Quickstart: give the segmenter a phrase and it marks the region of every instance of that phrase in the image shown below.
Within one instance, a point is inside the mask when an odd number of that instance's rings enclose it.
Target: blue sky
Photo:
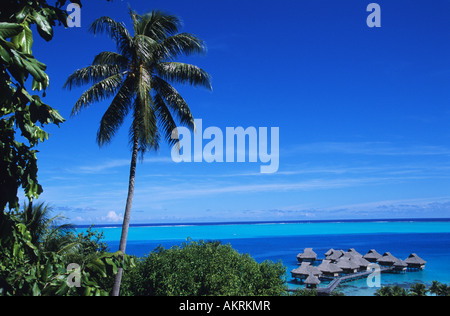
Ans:
[[[199,65],[213,77],[213,92],[197,88],[176,86],[189,104],[196,118],[202,119],[204,127],[280,127],[280,167],[277,173],[265,175],[259,173],[260,163],[174,163],[165,144],[158,153],[149,153],[138,167],[132,223],[170,222],[333,219],[431,217],[450,217],[450,41],[449,22],[450,2],[442,0],[377,1],[381,8],[382,28],[369,28],[366,24],[368,1],[264,0],[201,0],[103,1],[85,1],[82,11],[82,28],[56,28],[54,40],[48,43],[36,38],[33,49],[37,58],[47,64],[51,83],[45,101],[59,110],[68,121],[59,128],[49,126],[50,139],[39,147],[39,179],[45,190],[40,199],[51,204],[76,224],[119,223],[125,207],[131,154],[128,145],[128,126],[124,126],[110,146],[99,149],[95,141],[99,121],[107,106],[107,102],[94,105],[75,118],[70,118],[71,109],[84,89],[65,91],[62,87],[66,79],[74,70],[87,66],[100,51],[114,50],[114,44],[104,36],[95,37],[87,32],[90,23],[98,17],[107,15],[131,27],[128,6],[141,13],[157,8],[178,15],[185,21],[182,31],[196,34],[208,44],[208,55],[182,60]]]

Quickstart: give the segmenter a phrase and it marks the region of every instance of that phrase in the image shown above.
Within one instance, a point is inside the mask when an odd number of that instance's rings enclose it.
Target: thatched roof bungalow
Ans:
[[[407,264],[408,268],[419,269],[424,269],[425,267],[426,261],[419,257],[417,254],[413,253],[404,261]]]
[[[397,260],[393,265],[395,271],[406,271],[408,266],[407,263],[400,259],[397,259]]]
[[[317,260],[317,255],[313,250],[312,248],[305,248],[304,252],[297,255],[297,259],[300,263],[305,262],[313,262]]]
[[[307,288],[316,288],[321,282],[318,277],[313,275],[309,275],[304,282]]]
[[[318,269],[322,272],[324,276],[331,277],[338,277],[341,272],[342,274],[343,270],[335,264],[333,262],[332,264],[330,260],[323,260],[321,264],[318,267]]]
[[[304,279],[308,277],[310,275],[318,276],[322,275],[322,273],[318,268],[313,266],[308,262],[303,262],[300,267],[295,269],[291,271],[291,274],[293,278]]]
[[[371,249],[367,254],[363,256],[363,258],[370,262],[376,262],[380,257],[381,259],[382,255],[378,253],[375,249]]]
[[[391,254],[390,252],[386,252],[382,257],[377,260],[378,264],[382,265],[383,266],[392,266],[396,263],[398,259]]]
[[[355,263],[356,262],[348,258],[343,258],[345,257],[341,258],[336,262],[336,265],[341,269],[342,269],[344,273],[351,273],[349,274],[355,273],[358,271],[359,267],[359,265]]]
[[[351,258],[350,260],[354,262],[359,266],[359,270],[362,271],[368,270],[371,263],[367,260],[362,257],[354,256],[356,257]]]
[[[348,250],[347,253],[352,255],[354,257],[358,257],[362,258],[363,256],[353,248],[352,248]]]
[[[326,256],[326,260],[331,260],[329,261],[335,262],[344,255],[344,252],[341,250],[334,250],[330,255]]]

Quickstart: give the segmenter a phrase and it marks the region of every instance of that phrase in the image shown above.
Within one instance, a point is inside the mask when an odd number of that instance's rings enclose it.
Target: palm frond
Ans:
[[[122,55],[115,52],[102,52],[95,57],[93,63],[91,64],[96,65],[117,65],[121,67],[122,69],[126,69],[128,65],[129,61],[126,57]]]
[[[182,55],[186,56],[190,56],[196,54],[206,54],[207,50],[205,43],[200,39],[192,34],[184,33],[179,33],[181,34],[176,34],[167,38],[161,42],[155,52],[155,60],[173,60],[178,57]]]
[[[114,95],[121,84],[123,79],[123,74],[121,73],[105,79],[95,84],[83,93],[79,99],[76,103],[72,110],[72,117],[78,114],[82,109],[87,107],[93,103],[108,99]]]
[[[155,110],[159,125],[164,135],[165,141],[171,146],[176,145],[179,141],[177,138],[173,139],[172,136],[174,130],[176,134],[177,125],[169,109],[162,98],[160,94],[156,94],[154,98]]]
[[[123,83],[101,120],[99,129],[97,133],[97,143],[102,146],[110,142],[120,126],[122,125],[125,118],[129,112],[132,106],[134,97],[134,81],[132,76],[128,76]]]
[[[168,37],[177,33],[182,24],[181,20],[177,16],[164,13],[158,10],[155,10],[151,12],[143,15],[142,16],[138,15],[134,12],[132,12],[132,17],[134,22],[134,26],[135,34],[145,35],[159,42],[167,38]]]
[[[186,102],[174,87],[162,79],[154,76],[155,85],[155,89],[157,93],[172,112],[180,122],[182,124],[188,127],[193,130],[194,128],[194,118],[190,109]]]
[[[116,65],[110,65],[107,64],[103,65],[92,65],[76,71],[71,75],[69,77],[63,87],[70,90],[74,87],[80,87],[92,83],[97,83],[100,81],[118,74],[121,72],[120,66]]]
[[[133,40],[133,44],[135,48],[135,52],[136,58],[138,58],[147,62],[148,63],[153,63],[154,61],[153,56],[154,58],[154,52],[158,45],[156,41],[149,37],[144,35],[136,35]]]
[[[141,106],[139,98],[136,98],[134,107],[133,118],[133,122],[130,128],[129,132],[130,146],[136,138],[138,140],[140,156],[142,160],[144,154],[152,149],[159,150],[160,136],[157,124],[157,119],[155,111],[153,107],[147,106]]]
[[[168,81],[185,84],[189,84],[193,86],[202,86],[212,91],[211,79],[208,73],[204,70],[194,65],[187,64],[183,63],[171,62],[157,64],[156,69],[160,77]]]
[[[147,68],[141,65],[140,70],[139,83],[137,89],[137,100],[135,108],[135,119],[140,147],[141,158],[145,152],[151,149],[157,149],[159,145],[159,135],[155,110],[151,92],[152,90],[152,77]]]
[[[91,24],[89,31],[95,35],[99,33],[106,33],[109,37],[115,41],[118,49],[121,54],[125,56],[130,56],[132,47],[131,42],[132,42],[132,38],[124,24],[116,21],[109,17],[100,17]]]

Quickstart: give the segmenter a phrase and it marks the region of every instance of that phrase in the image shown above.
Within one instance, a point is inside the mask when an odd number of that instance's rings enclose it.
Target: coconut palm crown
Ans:
[[[72,110],[73,116],[94,103],[110,99],[112,100],[101,120],[97,135],[97,141],[100,147],[110,142],[129,114],[133,117],[129,132],[129,140],[132,147],[132,154],[128,195],[119,250],[125,254],[135,182],[136,164],[139,152],[143,160],[143,154],[153,149],[157,150],[162,139],[172,146],[179,142],[176,131],[177,123],[194,129],[194,119],[188,104],[169,82],[203,87],[212,90],[210,77],[207,72],[196,66],[174,61],[179,57],[207,53],[204,42],[192,34],[180,33],[181,21],[177,16],[167,14],[160,11],[154,11],[140,16],[130,9],[134,32],[133,37],[123,23],[117,22],[109,17],[102,17],[93,22],[89,30],[94,34],[105,33],[116,43],[117,52],[102,52],[95,57],[92,65],[74,72],[65,83],[65,88],[71,88],[91,85],[81,96]],[[112,295],[119,295],[120,285],[123,269],[118,269]]]
[[[171,146],[178,141],[170,137],[177,126],[177,121],[190,128],[194,127],[193,116],[187,103],[169,82],[202,86],[212,90],[210,78],[207,72],[194,65],[174,61],[179,57],[206,53],[206,47],[203,41],[191,34],[178,32],[182,21],[176,16],[166,14],[158,10],[141,16],[130,10],[135,36],[131,36],[125,25],[107,17],[101,17],[92,24],[90,30],[93,34],[106,33],[116,42],[118,52],[103,52],[97,55],[90,66],[76,71],[69,77],[64,87],[69,89],[86,85],[92,86],[81,95],[72,111],[72,115],[76,115],[83,109],[97,102],[113,98],[101,121],[96,140],[101,147],[110,142],[128,114],[133,115],[133,122],[130,128],[130,144],[137,143],[139,152],[143,154],[151,149],[158,149],[162,135]]]

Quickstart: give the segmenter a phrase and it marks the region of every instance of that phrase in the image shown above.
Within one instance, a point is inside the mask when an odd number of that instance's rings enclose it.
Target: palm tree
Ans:
[[[392,287],[388,286],[384,286],[379,289],[378,289],[374,295],[377,296],[382,297],[386,297],[393,296],[393,292]]]
[[[433,294],[437,296],[446,296],[450,295],[450,289],[448,285],[440,283],[441,282],[436,281],[432,281],[432,284],[429,289],[430,294]]]
[[[432,281],[432,284],[429,289],[430,294],[435,294],[433,295],[439,296],[441,292],[442,286],[442,285],[444,285],[437,281]]]
[[[133,37],[124,25],[108,17],[101,17],[92,23],[90,30],[93,34],[106,33],[117,44],[117,52],[103,52],[96,56],[91,66],[75,71],[68,79],[64,87],[69,88],[91,84],[89,89],[83,93],[73,108],[72,116],[94,103],[113,98],[101,121],[97,136],[97,141],[100,147],[110,142],[128,114],[132,115],[132,122],[129,132],[129,138],[132,149],[128,196],[125,211],[119,250],[125,255],[135,182],[136,164],[139,153],[142,160],[144,154],[150,150],[157,150],[162,138],[172,146],[178,143],[177,122],[194,130],[194,118],[187,103],[169,82],[205,87],[212,90],[210,78],[207,72],[196,66],[184,63],[174,62],[178,57],[206,53],[206,48],[203,41],[193,35],[179,32],[181,21],[177,16],[169,15],[159,11],[153,11],[142,16],[130,10],[134,31]],[[124,270],[118,269],[112,295],[119,296],[121,277]]]
[[[19,218],[31,234],[31,243],[35,245],[39,245],[42,250],[47,252],[54,251],[56,252],[67,246],[68,242],[66,237],[75,227],[71,224],[63,224],[59,225],[57,222],[67,220],[63,215],[50,216],[54,208],[42,202],[37,204],[29,203],[30,204],[25,203],[23,212],[19,213]]]
[[[420,283],[415,283],[417,284],[414,284],[410,287],[409,296],[426,296],[426,295],[428,291],[425,285]]]

